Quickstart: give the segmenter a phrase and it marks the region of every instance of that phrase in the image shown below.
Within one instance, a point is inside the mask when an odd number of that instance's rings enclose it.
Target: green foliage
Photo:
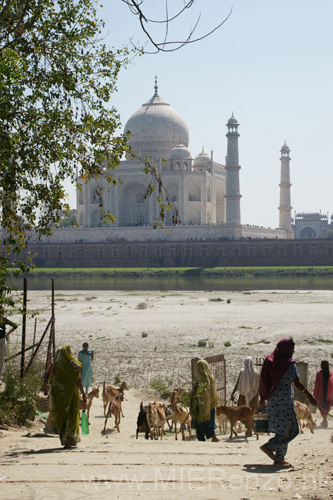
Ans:
[[[261,339],[263,340],[259,340],[254,342],[247,342],[247,345],[252,346],[252,345],[256,345],[261,343],[265,344],[269,344],[271,342],[264,339]]]
[[[221,302],[224,300],[220,298],[212,298],[208,300],[211,302]]]
[[[42,385],[42,379],[41,374],[43,371],[40,365],[33,365],[24,378],[20,379],[20,369],[18,363],[7,363],[3,378],[4,389],[0,394],[0,424],[12,426],[29,426],[34,419],[36,414],[36,405],[38,398],[38,394]]]
[[[118,385],[120,384],[122,380],[119,374],[117,375],[115,375],[114,378],[114,382],[117,386]]]
[[[160,397],[164,399],[169,399],[172,391],[171,387],[172,381],[168,379],[165,381],[153,378],[150,383],[151,388],[155,390],[160,393]]]
[[[69,227],[77,225],[77,210],[73,209],[72,209],[67,212],[62,213],[62,215],[61,215],[58,223],[58,227]]]
[[[148,335],[148,333],[144,331],[142,332],[141,333],[142,338],[146,338]]]
[[[207,341],[203,339],[201,340],[199,340],[197,346],[198,347],[206,347],[207,345]]]
[[[225,347],[230,347],[231,346],[231,342],[230,341],[226,341],[224,344]]]
[[[227,299],[227,302],[228,304],[231,303],[231,299]]]
[[[52,228],[69,209],[64,181],[69,180],[76,185],[78,171],[79,185],[102,175],[111,186],[119,181],[112,175],[126,149],[127,138],[119,133],[120,120],[117,111],[111,106],[107,106],[116,87],[116,82],[120,69],[127,64],[128,50],[109,50],[104,43],[101,34],[104,24],[96,15],[96,4],[93,0],[18,0],[6,2],[0,13],[0,134],[0,224],[6,233],[1,254],[1,271],[7,272],[11,265],[11,256],[17,257],[21,249],[25,247],[31,230],[35,230],[38,235],[50,233]],[[2,281],[0,285],[0,301],[11,286]],[[26,272],[30,265],[18,261],[16,271]],[[110,216],[102,211],[102,215],[108,220]]]

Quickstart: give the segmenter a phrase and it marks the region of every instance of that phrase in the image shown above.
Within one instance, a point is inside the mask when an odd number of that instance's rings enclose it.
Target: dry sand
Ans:
[[[142,435],[135,439],[136,420],[140,402],[157,398],[150,385],[155,382],[176,385],[190,383],[190,358],[222,353],[226,356],[227,394],[231,392],[245,356],[262,357],[271,352],[279,338],[292,335],[296,342],[295,359],[309,364],[309,390],[313,388],[313,378],[322,358],[332,360],[333,344],[324,341],[332,341],[333,291],[173,292],[123,292],[111,291],[69,292],[56,293],[56,342],[58,347],[68,342],[76,353],[85,339],[95,351],[94,383],[113,382],[116,375],[131,385],[123,405],[125,417],[121,422],[119,434],[113,428],[113,419],[109,421],[107,435],[100,434],[104,424],[102,401],[95,398],[92,409],[90,435],[84,437],[76,450],[63,451],[57,437],[43,435],[43,421],[37,421],[31,431],[15,430],[1,431],[0,450],[1,499],[28,498],[73,500],[78,498],[105,499],[121,498],[172,499],[184,498],[203,499],[251,499],[263,500],[268,497],[282,499],[333,499],[333,445],[331,440],[333,421],[329,420],[329,429],[317,427],[313,435],[307,428],[290,445],[287,459],[295,466],[286,470],[274,468],[259,448],[268,438],[261,434],[258,442],[253,436],[246,444],[243,433],[231,440],[222,435],[219,443],[208,443],[174,441],[174,433],[168,433],[162,441],[146,441]],[[39,310],[38,331],[42,331],[50,314],[50,296],[44,292],[29,292],[29,310]],[[207,348],[197,348],[198,340],[207,340]],[[29,336],[33,330],[33,319],[28,324]]]

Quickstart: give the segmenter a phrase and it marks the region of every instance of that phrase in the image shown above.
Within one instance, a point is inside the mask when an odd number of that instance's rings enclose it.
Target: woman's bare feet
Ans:
[[[266,445],[262,445],[260,448],[260,450],[264,452],[267,456],[273,460],[275,464],[277,461],[276,456],[274,454]]]
[[[278,466],[292,467],[292,466],[289,462],[282,460],[284,461],[275,460],[273,465]]]
[[[219,442],[220,441],[216,436],[215,434],[212,438],[212,442]]]

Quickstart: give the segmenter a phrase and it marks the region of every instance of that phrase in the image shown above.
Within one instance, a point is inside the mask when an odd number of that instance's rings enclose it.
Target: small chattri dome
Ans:
[[[180,144],[174,148],[171,152],[170,156],[170,160],[175,159],[191,159],[191,154],[189,149],[183,144]]]
[[[286,143],[286,140],[285,142],[281,149],[281,152],[290,152],[290,149]]]
[[[227,125],[239,125],[237,120],[232,113],[232,117],[228,120]]]
[[[193,168],[205,168],[206,166],[211,164],[211,159],[207,153],[203,150],[202,151],[202,152],[195,157],[193,164]]]

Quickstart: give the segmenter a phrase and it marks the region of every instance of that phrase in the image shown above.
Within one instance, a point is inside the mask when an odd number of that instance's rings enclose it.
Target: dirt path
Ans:
[[[101,400],[94,400],[91,413],[90,436],[84,436],[76,449],[63,451],[57,436],[44,435],[41,421],[30,431],[1,431],[0,448],[0,499],[11,500],[21,497],[25,499],[58,499],[65,500],[88,499],[190,499],[246,499],[267,500],[268,496],[273,499],[333,499],[333,445],[331,440],[333,424],[331,419],[329,429],[316,428],[314,435],[307,429],[290,444],[288,457],[294,468],[284,469],[273,467],[258,447],[266,441],[267,436],[261,435],[258,442],[253,436],[246,444],[243,433],[230,441],[227,436],[221,436],[220,443],[174,440],[174,433],[169,433],[160,441],[146,441],[141,433],[135,440],[136,420],[141,399],[146,402],[151,395],[132,389],[126,393],[126,399],[123,405],[125,418],[121,420],[120,434],[113,429],[113,418],[109,420],[107,433],[103,435],[104,420]]]

